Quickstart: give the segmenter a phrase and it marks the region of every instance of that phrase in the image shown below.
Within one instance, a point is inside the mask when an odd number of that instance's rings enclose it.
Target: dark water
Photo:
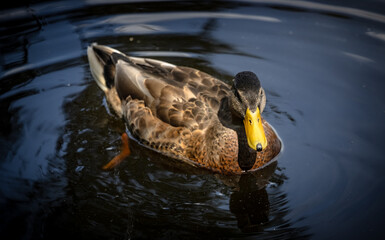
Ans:
[[[125,3],[121,1],[53,1],[29,4],[14,3],[14,7],[0,11],[0,59],[1,63],[0,94],[0,233],[3,239],[27,239],[80,238],[84,239],[175,238],[209,238],[308,239],[380,239],[384,236],[385,170],[385,3],[380,1],[361,1],[319,2],[278,0],[274,1],[221,2],[196,4],[187,2],[169,3],[159,2]],[[103,95],[91,78],[85,49],[92,42],[109,45],[131,55],[151,57],[203,70],[227,82],[239,71],[251,70],[257,73],[267,93],[268,102],[263,116],[276,128],[285,146],[277,162],[257,173],[235,177],[218,176],[205,171],[198,171],[151,152],[132,141],[132,155],[113,171],[102,171],[101,167],[120,151],[120,136],[125,130],[124,123],[109,112]]]

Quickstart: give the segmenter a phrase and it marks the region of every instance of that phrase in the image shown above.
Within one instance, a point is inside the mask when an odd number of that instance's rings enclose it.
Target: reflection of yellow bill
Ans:
[[[262,121],[260,113],[258,106],[256,112],[252,112],[247,108],[244,120],[244,123],[248,144],[252,149],[257,150],[257,146],[259,143],[262,145],[262,149],[265,149],[267,145],[267,140],[264,131],[262,123]]]

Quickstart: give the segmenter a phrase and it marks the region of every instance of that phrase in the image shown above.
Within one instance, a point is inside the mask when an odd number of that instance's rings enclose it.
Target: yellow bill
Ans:
[[[264,131],[262,123],[262,121],[260,113],[258,106],[257,109],[254,113],[249,110],[249,108],[247,108],[244,120],[244,123],[248,144],[252,149],[257,150],[257,146],[259,143],[262,145],[262,149],[265,149],[267,145],[267,140]]]

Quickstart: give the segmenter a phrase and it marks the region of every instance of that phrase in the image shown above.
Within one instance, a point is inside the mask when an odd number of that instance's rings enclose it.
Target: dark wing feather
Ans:
[[[217,113],[220,106],[221,99],[227,96],[230,90],[229,86],[215,78],[207,74],[192,68],[175,66],[171,64],[156,60],[143,58],[127,57],[117,57],[114,55],[116,59],[116,68],[115,83],[117,91],[121,99],[126,99],[129,95],[133,99],[144,100],[146,106],[151,109],[152,113],[162,121],[176,127],[185,127],[191,130],[198,129],[202,130],[208,127],[212,118],[218,118]]]

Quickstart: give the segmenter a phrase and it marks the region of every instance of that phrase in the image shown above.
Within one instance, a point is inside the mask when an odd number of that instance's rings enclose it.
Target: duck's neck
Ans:
[[[218,113],[219,118],[224,126],[228,128],[232,129],[237,133],[238,139],[238,164],[241,169],[246,171],[252,168],[256,160],[257,156],[257,151],[249,147],[247,140],[244,125],[242,119],[231,114],[231,111],[228,103],[228,99],[222,99],[221,106]]]
[[[244,127],[242,122],[242,125],[234,130],[235,130],[238,136],[238,161],[239,167],[243,170],[247,171],[253,167],[257,157],[257,151],[249,147]]]

